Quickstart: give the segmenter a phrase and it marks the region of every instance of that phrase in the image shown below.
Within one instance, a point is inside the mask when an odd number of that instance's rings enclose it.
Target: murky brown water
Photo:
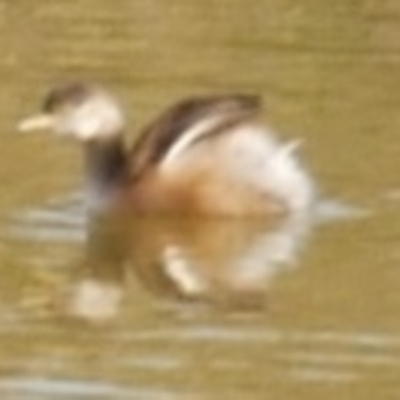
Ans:
[[[0,0],[0,141],[0,212],[3,217],[0,245],[0,398],[5,399],[275,399],[397,399],[400,395],[400,291],[400,157],[400,3],[394,0],[324,1],[264,0],[250,3],[236,0],[170,1],[101,1]],[[174,220],[104,221],[95,226],[86,222],[77,202],[66,200],[79,187],[81,159],[77,146],[44,135],[20,136],[15,132],[16,121],[37,107],[40,96],[52,84],[73,78],[97,80],[116,92],[127,107],[132,128],[139,125],[177,98],[196,93],[255,91],[265,96],[265,115],[286,138],[304,137],[303,155],[327,196],[338,198],[367,211],[362,218],[339,219],[313,227],[304,218],[293,218],[265,227],[256,222]]]

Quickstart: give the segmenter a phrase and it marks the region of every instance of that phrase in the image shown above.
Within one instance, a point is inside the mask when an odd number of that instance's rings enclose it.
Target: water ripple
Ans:
[[[41,400],[66,399],[89,399],[93,398],[98,400],[111,398],[116,400],[119,399],[162,400],[174,400],[180,398],[175,394],[161,390],[149,389],[129,388],[115,384],[99,382],[64,380],[54,380],[41,378],[37,378],[19,377],[21,378],[5,379],[0,380],[0,394],[10,396],[10,394],[18,394],[14,399],[27,399],[31,400],[36,398]]]

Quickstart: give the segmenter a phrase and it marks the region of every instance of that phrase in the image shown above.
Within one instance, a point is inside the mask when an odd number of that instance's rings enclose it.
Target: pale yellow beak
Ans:
[[[18,130],[25,133],[40,130],[46,130],[54,128],[55,120],[54,116],[47,114],[40,114],[28,118],[21,121],[18,125]]]

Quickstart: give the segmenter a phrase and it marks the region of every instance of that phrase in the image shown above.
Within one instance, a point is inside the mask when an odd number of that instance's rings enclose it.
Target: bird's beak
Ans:
[[[21,121],[18,125],[18,131],[25,133],[40,130],[46,130],[54,128],[55,124],[55,120],[54,116],[47,114],[39,114],[25,119]]]

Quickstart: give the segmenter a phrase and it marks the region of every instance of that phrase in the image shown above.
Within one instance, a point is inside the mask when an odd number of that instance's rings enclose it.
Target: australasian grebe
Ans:
[[[49,128],[62,135],[74,137],[84,144],[87,172],[88,204],[96,209],[104,209],[119,203],[131,204],[132,209],[141,213],[156,213],[235,216],[265,216],[285,212],[310,209],[315,197],[315,187],[313,181],[301,165],[294,153],[295,143],[280,144],[270,130],[259,125],[255,120],[260,108],[260,99],[255,96],[242,95],[201,97],[185,100],[174,105],[144,129],[132,149],[128,151],[124,146],[122,136],[125,126],[124,116],[116,100],[100,87],[83,83],[72,83],[55,88],[46,97],[42,114],[24,120],[19,126],[21,132]]]

